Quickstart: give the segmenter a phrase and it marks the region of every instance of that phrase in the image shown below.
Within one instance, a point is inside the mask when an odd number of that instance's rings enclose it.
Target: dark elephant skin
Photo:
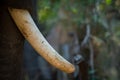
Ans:
[[[23,9],[27,9],[31,14],[35,22],[37,22],[36,13],[36,0],[0,0],[0,80],[23,80],[22,74],[23,75],[22,67],[23,63],[22,64],[23,60],[23,52],[24,38],[18,29],[16,25],[10,15],[8,11],[8,7],[18,8]]]

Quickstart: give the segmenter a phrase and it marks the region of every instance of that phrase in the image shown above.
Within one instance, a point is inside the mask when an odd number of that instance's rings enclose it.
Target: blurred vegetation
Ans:
[[[86,36],[81,34],[85,34],[85,30],[82,29],[86,28],[82,25],[86,25],[89,24],[90,26],[91,32],[90,36],[92,36],[92,45],[94,46],[94,50],[98,52],[94,52],[94,55],[96,55],[94,58],[94,71],[91,71],[91,69],[88,70],[89,74],[95,73],[94,74],[94,78],[90,78],[90,80],[119,80],[120,78],[120,57],[119,59],[120,53],[120,11],[120,0],[39,0],[38,5],[38,11],[39,19],[40,23],[45,24],[46,28],[45,34],[46,33],[48,33],[51,29],[51,28],[56,26],[57,23],[62,23],[64,27],[64,28],[69,27],[77,28],[78,34],[79,39],[84,38],[81,36]]]

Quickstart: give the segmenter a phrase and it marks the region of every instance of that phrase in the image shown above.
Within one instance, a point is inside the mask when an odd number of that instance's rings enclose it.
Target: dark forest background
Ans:
[[[37,58],[30,58],[34,60],[37,59],[38,63],[36,64],[40,63],[40,65],[36,67],[32,67],[33,74],[29,74],[29,71],[30,70],[26,71],[26,75],[25,78],[26,80],[30,80],[30,78],[29,75],[33,75],[30,77],[35,77],[32,80],[41,80],[37,78],[36,77],[42,76],[48,78],[44,80],[119,80],[120,78],[120,0],[38,0],[38,8],[37,6],[39,22],[43,28],[42,32],[50,44],[64,57],[71,62],[76,66],[76,70],[75,73],[71,74],[67,74],[60,71],[51,66],[45,61],[42,58],[36,54],[35,56],[38,56]],[[34,70],[36,70],[36,68],[40,68],[40,71],[35,73]]]

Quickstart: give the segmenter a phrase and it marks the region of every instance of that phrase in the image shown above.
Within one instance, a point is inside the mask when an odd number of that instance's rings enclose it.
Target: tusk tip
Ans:
[[[75,72],[75,66],[73,65],[72,64],[70,68],[67,69],[69,70],[63,72],[69,73],[71,73]]]
[[[69,73],[73,73],[75,70],[75,66],[72,65],[72,68]]]

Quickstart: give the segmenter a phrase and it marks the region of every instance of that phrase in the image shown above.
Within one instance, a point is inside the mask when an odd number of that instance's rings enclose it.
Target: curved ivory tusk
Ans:
[[[27,10],[19,9],[17,9],[9,8],[9,11],[11,15],[17,26],[26,39],[27,39],[34,49],[43,57],[51,64],[57,68],[67,73],[71,73],[74,72],[75,68],[72,64],[67,61],[56,52],[50,45],[43,36],[36,26],[31,16]]]

